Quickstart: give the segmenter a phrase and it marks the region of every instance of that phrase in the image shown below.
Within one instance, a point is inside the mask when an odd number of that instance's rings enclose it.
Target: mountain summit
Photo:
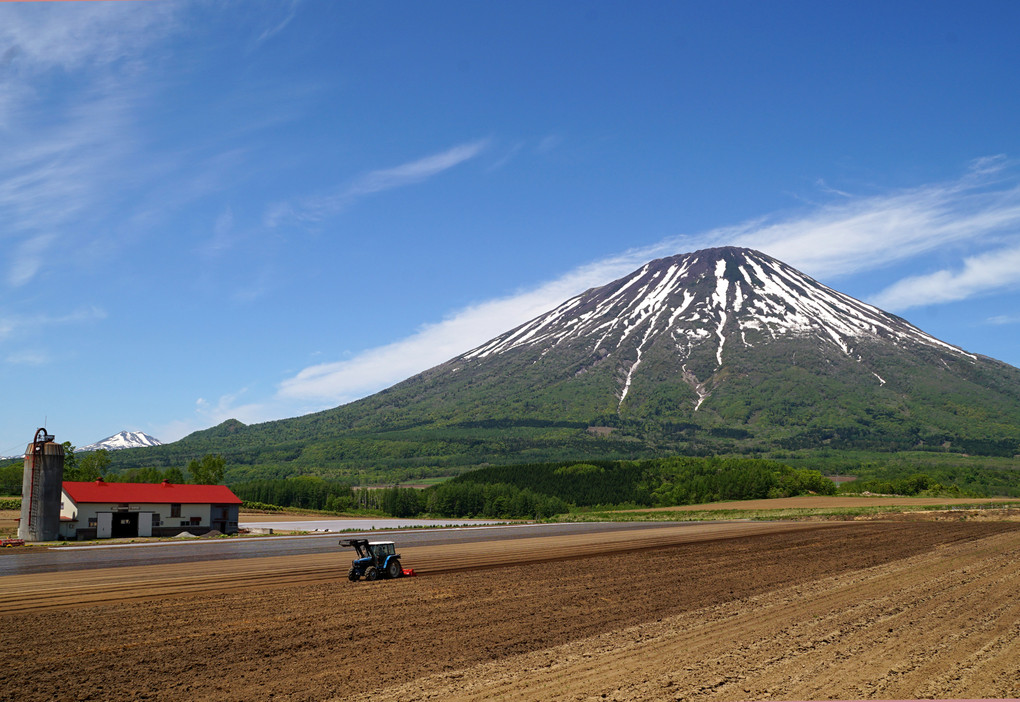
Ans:
[[[577,295],[548,312],[457,357],[373,395],[328,411],[259,425],[212,428],[179,441],[180,450],[232,453],[249,465],[265,461],[350,469],[427,467],[434,471],[477,463],[636,457],[674,453],[760,452],[766,454],[804,449],[948,451],[1012,456],[1020,450],[1020,370],[940,341],[900,318],[834,290],[762,252],[726,246],[655,260],[619,280]]]
[[[101,449],[112,450],[163,445],[160,441],[151,436],[139,431],[139,432],[122,431],[117,434],[113,435],[93,444],[78,449],[78,451],[92,451]]]
[[[622,379],[618,394],[622,406],[644,355],[659,345],[667,350],[698,397],[694,410],[708,397],[705,383],[724,367],[724,358],[785,338],[830,346],[859,363],[865,363],[858,349],[862,344],[885,343],[901,348],[925,347],[957,357],[976,358],[923,332],[903,320],[832,289],[769,256],[750,249],[723,247],[655,260],[626,277],[570,299],[552,311],[461,356],[464,361],[482,359],[528,346],[546,352],[576,343],[589,348],[595,364],[615,356]],[[878,383],[886,382],[870,368]]]

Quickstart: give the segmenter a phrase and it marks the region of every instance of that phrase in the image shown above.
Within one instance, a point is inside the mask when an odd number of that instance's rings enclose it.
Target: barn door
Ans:
[[[101,512],[97,514],[97,538],[112,538],[112,513],[108,512]]]
[[[138,515],[138,537],[150,537],[152,534],[152,513],[144,512],[140,512]]]

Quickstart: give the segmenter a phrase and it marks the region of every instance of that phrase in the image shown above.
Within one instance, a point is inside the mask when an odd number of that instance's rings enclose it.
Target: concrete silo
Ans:
[[[17,535],[26,541],[49,541],[58,539],[59,535],[64,459],[63,446],[54,442],[54,436],[47,434],[45,428],[40,428],[36,433],[35,440],[27,447],[24,462],[21,518]]]

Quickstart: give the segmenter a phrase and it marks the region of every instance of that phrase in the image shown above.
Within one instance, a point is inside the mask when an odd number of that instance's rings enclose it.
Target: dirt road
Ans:
[[[223,700],[426,699],[695,699],[1020,696],[1020,598],[1020,531],[1015,523],[880,523],[788,525],[796,529],[726,539],[670,543],[665,530],[633,549],[607,543],[513,543],[499,559],[508,566],[492,567],[481,554],[431,554],[432,560],[412,563],[427,576],[369,584],[337,580],[336,563],[266,563],[261,576],[249,573],[108,572],[109,580],[25,600],[50,609],[20,609],[7,597],[0,635],[5,664],[0,667],[0,699],[211,699]],[[161,588],[175,594],[133,602],[146,580],[150,598]],[[552,545],[578,557],[543,562]],[[110,602],[95,598],[105,588]]]

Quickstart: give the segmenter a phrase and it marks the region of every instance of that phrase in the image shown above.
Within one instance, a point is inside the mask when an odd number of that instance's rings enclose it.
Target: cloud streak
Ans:
[[[86,67],[93,69],[109,65],[136,55],[151,45],[153,38],[177,26],[178,5],[174,3],[153,3],[141,8],[129,3],[80,3],[72,5],[41,3],[26,3],[18,6],[4,8],[4,21],[0,26],[0,46],[5,47],[3,61],[7,66],[23,75],[35,76],[53,69],[75,71]]]
[[[961,271],[904,279],[877,296],[893,310],[925,302],[956,300],[1016,285],[1016,270],[1020,269],[1020,191],[1001,156],[976,161],[960,179],[878,196],[847,200],[842,192],[838,203],[783,218],[758,219],[692,236],[679,236],[585,265],[535,288],[458,310],[440,322],[426,325],[405,339],[361,352],[350,359],[310,366],[279,384],[278,401],[309,401],[321,408],[355,400],[454,357],[545,312],[572,296],[625,275],[650,259],[716,246],[735,245],[758,249],[818,277],[838,277],[883,268],[935,252],[943,253],[999,244],[998,249],[967,258]],[[940,296],[930,294],[938,287]]]
[[[756,220],[693,238],[756,248],[816,276],[839,277],[890,266],[934,251],[989,242],[994,237],[1015,237],[1020,226],[1020,188],[1004,174],[1008,165],[1001,158],[976,160],[965,175],[956,181],[935,184],[890,194],[855,199],[777,221]]]
[[[349,183],[331,192],[291,202],[278,203],[270,208],[265,219],[268,226],[273,227],[285,221],[316,222],[337,214],[352,205],[358,200],[373,194],[418,183],[427,180],[476,157],[488,147],[489,140],[485,139],[461,144],[442,152],[394,167],[371,171],[361,175]]]
[[[890,286],[870,300],[879,307],[900,310],[926,305],[954,302],[992,292],[1020,287],[1020,247],[997,250],[965,259],[960,270],[941,270],[929,274],[905,278]]]
[[[54,326],[61,326],[71,324],[80,324],[103,320],[108,316],[104,309],[92,306],[79,309],[70,313],[56,316],[43,314],[28,316],[16,315],[0,316],[0,341],[28,332]]]
[[[997,315],[988,318],[984,321],[988,324],[1000,326],[1016,324],[1020,324],[1020,315]]]
[[[49,234],[43,234],[26,240],[16,249],[8,275],[8,283],[13,287],[19,287],[29,282],[37,273],[42,266],[43,255],[53,242],[56,236]]]
[[[347,360],[310,366],[280,385],[279,396],[287,399],[337,403],[349,401],[408,377],[456,356],[507,330],[547,311],[554,305],[586,289],[623,275],[647,260],[648,249],[636,249],[621,255],[578,268],[564,276],[533,289],[468,307],[437,323],[425,325],[408,338],[380,347],[368,350]]]
[[[292,0],[290,4],[289,12],[283,20],[262,32],[255,42],[257,45],[262,43],[285,29],[295,17],[297,12],[298,0]]]
[[[176,28],[176,6],[167,2],[139,8],[113,3],[82,3],[58,8],[48,4],[6,6],[0,32],[4,78],[0,87],[0,125],[4,130],[4,144],[0,152],[0,244],[11,247],[6,282],[14,287],[26,285],[46,264],[40,253],[58,239],[66,246],[83,221],[96,214],[119,188],[111,187],[132,149],[133,119],[140,93],[141,57],[152,53],[154,44]],[[66,82],[68,86],[56,91],[46,90],[52,81]]]

